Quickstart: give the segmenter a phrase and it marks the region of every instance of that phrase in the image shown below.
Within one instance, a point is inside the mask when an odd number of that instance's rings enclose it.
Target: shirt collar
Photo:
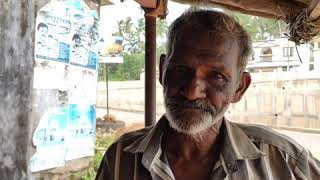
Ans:
[[[223,146],[221,149],[221,153],[228,169],[232,172],[236,171],[238,168],[236,160],[253,159],[261,158],[264,154],[257,148],[249,138],[237,124],[229,121],[224,118],[222,125],[220,129],[220,133],[222,133],[223,141]],[[156,154],[161,146],[161,141],[163,133],[169,126],[168,121],[164,115],[160,119],[156,125],[152,127],[150,131],[148,132],[142,137],[138,139],[125,148],[124,147],[124,151],[135,153],[143,153],[142,159],[142,163],[149,171],[153,160]]]
[[[124,151],[130,152],[133,153],[143,153],[142,159],[142,163],[144,167],[150,170],[152,162],[156,154],[161,147],[161,143],[162,135],[165,130],[165,129],[169,128],[168,122],[164,114],[157,123],[156,125],[152,127],[150,131],[149,131],[142,137],[138,139],[125,148],[124,147]]]
[[[224,119],[223,124],[221,129],[220,127],[220,133],[223,133],[224,141],[223,151],[225,151],[231,149],[234,159],[236,160],[251,159],[255,159],[260,158],[264,155],[256,146],[252,141],[245,133],[237,124]]]
[[[238,170],[238,164],[237,160],[245,160],[262,158],[264,156],[263,152],[258,149],[249,138],[237,124],[224,119],[222,125],[220,129],[220,132],[223,138],[223,146],[221,152],[224,162],[229,173],[230,174]]]

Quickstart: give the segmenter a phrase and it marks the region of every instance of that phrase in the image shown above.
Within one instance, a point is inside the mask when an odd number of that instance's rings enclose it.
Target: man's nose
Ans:
[[[186,85],[182,91],[182,95],[183,95],[189,100],[194,100],[204,98],[206,97],[206,92],[205,87],[206,85],[204,80],[200,78],[196,77],[194,77],[192,81],[188,84]]]

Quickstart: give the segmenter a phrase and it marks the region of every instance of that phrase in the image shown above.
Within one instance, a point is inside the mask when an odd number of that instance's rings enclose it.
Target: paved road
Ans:
[[[143,113],[127,112],[116,110],[111,110],[113,109],[109,110],[109,114],[114,115],[116,118],[116,120],[124,121],[126,124],[126,126],[130,126],[133,123],[143,123],[144,121],[144,115]],[[102,116],[106,114],[106,109],[101,108],[97,108],[97,117],[104,117]],[[158,119],[162,116],[158,115],[157,118]]]
[[[286,131],[282,130],[278,132],[280,132],[290,137],[295,140],[302,145],[311,151],[311,152],[316,158],[320,160],[320,134],[306,133],[297,132],[293,131]]]
[[[280,130],[278,131],[292,138],[302,145],[310,150],[314,156],[320,160],[320,134],[306,133],[296,132],[294,131]],[[144,115],[143,113],[125,112],[117,110],[110,110],[109,113],[115,116],[117,120],[120,120],[125,122],[127,127],[135,123],[143,123],[144,119]],[[102,108],[97,108],[97,117],[102,117],[105,113],[106,115],[106,110]],[[157,119],[161,118],[157,115]]]

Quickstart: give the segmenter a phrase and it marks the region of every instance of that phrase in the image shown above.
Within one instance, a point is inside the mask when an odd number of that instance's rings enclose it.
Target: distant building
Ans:
[[[312,42],[310,43],[312,47],[312,51],[310,59],[310,70],[311,70],[315,71],[320,72],[320,38],[316,39]]]
[[[313,53],[313,48],[312,44],[303,44],[296,47],[294,42],[288,41],[286,36],[282,38],[277,38],[273,40],[269,40],[261,41],[253,43],[253,53],[248,62],[247,69],[250,72],[285,72],[290,71],[297,72],[315,70],[311,66],[310,61],[312,61]],[[314,68],[315,63],[313,63]]]

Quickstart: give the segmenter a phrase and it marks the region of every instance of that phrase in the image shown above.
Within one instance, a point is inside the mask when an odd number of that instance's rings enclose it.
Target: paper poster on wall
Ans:
[[[37,60],[36,62],[35,60],[34,71],[33,88],[38,89],[53,89],[68,90],[70,86],[71,81],[70,80],[70,74],[71,76],[70,69],[70,65],[65,63],[58,62],[47,60]]]
[[[72,16],[72,24],[73,22],[72,34],[71,53],[70,62],[71,64],[92,69],[96,69],[98,57],[98,41],[99,37],[98,28],[98,19],[95,14],[86,13],[86,8],[87,7],[83,6],[79,1],[74,3],[74,6]]]
[[[51,60],[55,61],[68,63],[70,59],[70,44],[71,28],[71,23],[70,8],[60,8],[58,9],[54,7],[62,5],[57,1],[53,1],[51,5],[45,7],[39,11],[36,21],[36,30],[35,43],[36,41],[35,50],[35,60]]]
[[[44,114],[41,117],[39,124],[34,133],[33,142],[37,149],[36,153],[33,156],[31,160],[31,169],[33,172],[55,167],[62,166],[65,164],[65,155],[66,151],[65,144],[66,137],[68,109],[65,107],[58,107],[54,108],[48,108]],[[50,154],[50,156],[47,155]]]
[[[91,105],[85,105],[69,104],[69,113],[68,130],[67,149],[68,151],[66,155],[66,160],[75,159],[90,155],[92,156],[94,155],[95,125],[95,106]]]
[[[68,97],[69,107],[68,128],[67,151],[66,160],[69,160],[79,158],[86,156],[92,156],[94,152],[95,125],[95,117],[96,87],[96,83],[97,75],[96,71],[80,67],[74,66],[71,69],[71,74],[70,78],[72,83],[70,90],[70,93]]]
[[[99,24],[96,11],[91,11],[83,0],[53,0],[38,12],[36,22],[35,49],[35,64],[34,69],[32,111],[31,118],[39,123],[36,129],[33,133],[33,143],[36,148],[36,152],[31,159],[31,171],[34,172],[56,167],[63,166],[66,161],[87,156],[93,156],[94,152],[96,91],[97,81],[98,42],[99,36],[98,32]]]
[[[96,102],[96,97],[97,75],[97,71],[89,69],[79,67],[75,66],[71,66],[70,69],[70,77],[69,75],[70,86],[69,103],[72,104],[95,104]]]

